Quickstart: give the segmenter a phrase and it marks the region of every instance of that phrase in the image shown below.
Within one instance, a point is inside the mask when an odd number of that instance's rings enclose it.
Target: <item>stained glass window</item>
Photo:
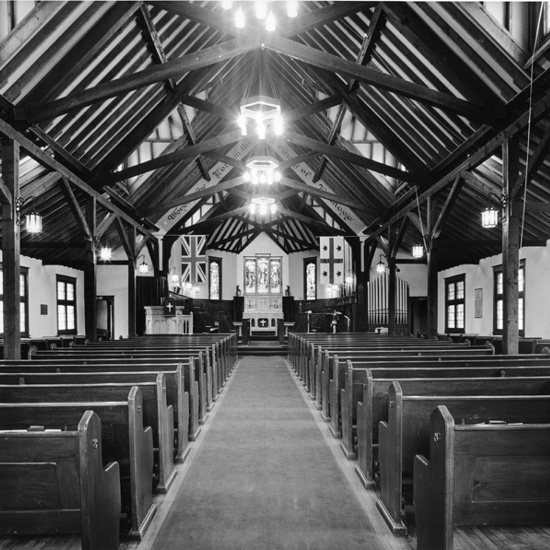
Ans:
[[[317,263],[315,258],[314,258],[304,260],[305,270],[305,274],[304,278],[305,282],[305,300],[316,300],[317,282]]]
[[[249,294],[256,292],[256,259],[247,259],[245,262],[245,293]]]
[[[268,256],[259,256],[255,258],[245,258],[244,278],[245,294],[282,294],[282,262],[281,258],[272,258]]]
[[[270,291],[273,293],[281,293],[281,261],[278,259],[272,259],[270,263]]]
[[[210,299],[215,300],[221,300],[221,259],[216,259],[210,258],[209,269],[209,295]]]

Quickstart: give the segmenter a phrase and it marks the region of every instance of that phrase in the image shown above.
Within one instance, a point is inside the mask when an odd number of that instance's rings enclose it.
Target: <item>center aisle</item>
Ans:
[[[152,549],[218,550],[305,549],[377,550],[403,547],[403,540],[394,546],[391,535],[376,533],[349,482],[328,445],[285,360],[281,357],[248,356],[241,359],[216,409],[215,416],[207,421],[208,429],[199,437],[203,439],[179,485],[178,491],[152,545]]]

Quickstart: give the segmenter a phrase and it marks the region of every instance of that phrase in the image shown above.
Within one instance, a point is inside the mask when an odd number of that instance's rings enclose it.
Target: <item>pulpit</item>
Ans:
[[[146,316],[145,335],[158,334],[193,334],[193,313],[184,313],[185,309],[183,306],[173,306],[175,312],[172,312],[164,306],[145,306]]]

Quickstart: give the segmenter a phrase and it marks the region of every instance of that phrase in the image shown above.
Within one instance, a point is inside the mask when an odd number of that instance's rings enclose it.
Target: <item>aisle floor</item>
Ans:
[[[283,357],[248,356],[241,359],[204,426],[198,441],[193,444],[187,462],[180,467],[175,485],[163,499],[151,530],[138,546],[139,550],[181,549],[190,550],[291,550],[355,550],[411,550],[405,539],[393,536],[376,510],[374,494],[364,489],[353,471],[353,462],[346,460],[300,383]]]

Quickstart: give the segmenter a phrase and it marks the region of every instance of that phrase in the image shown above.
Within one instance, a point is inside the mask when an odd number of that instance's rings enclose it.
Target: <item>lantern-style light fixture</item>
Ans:
[[[148,273],[149,269],[149,267],[147,263],[145,261],[145,255],[143,254],[138,257],[138,262],[140,258],[143,258],[143,260],[138,269],[139,269],[139,273],[144,274]]]
[[[419,244],[417,244],[412,247],[412,254],[414,258],[422,258],[424,255],[424,249],[423,245]]]
[[[179,276],[177,272],[175,267],[172,267],[170,270],[170,276],[169,278],[172,285],[178,285],[179,283]]]
[[[246,137],[251,126],[254,126],[258,137],[262,140],[266,138],[268,127],[272,129],[277,136],[283,135],[283,123],[280,103],[277,99],[265,96],[256,96],[244,100],[240,107],[240,114],[238,122],[242,135]]]
[[[386,270],[386,264],[382,261],[382,257],[386,257],[385,256],[384,254],[380,254],[380,259],[376,266],[376,269],[377,273],[384,273]]]
[[[34,204],[35,198],[36,197],[32,196],[25,199],[20,197],[16,199],[16,210],[17,220],[16,218],[17,225],[22,225],[20,212],[24,204],[30,200],[32,203],[32,207],[31,212],[25,215],[25,228],[27,232],[35,234],[36,233],[40,233],[42,230],[42,216],[37,213]]]
[[[489,207],[481,212],[481,223],[483,228],[493,228],[498,225],[499,217],[499,212],[497,208],[493,207]]]
[[[104,245],[100,247],[100,253],[99,253],[101,261],[110,261],[112,257],[112,251],[111,247],[107,245]]]
[[[277,205],[275,199],[271,197],[261,196],[253,197],[249,205],[249,211],[253,216],[257,213],[261,215],[267,215],[268,213],[275,214],[277,211]]]
[[[255,0],[254,5],[254,11],[256,18],[260,21],[264,21],[265,28],[268,32],[272,32],[276,30],[277,22],[274,14],[272,10],[268,9],[268,0]],[[246,25],[246,15],[241,5],[240,4],[234,14],[234,20],[236,28],[244,28]],[[289,18],[297,17],[298,13],[298,4],[297,0],[291,0],[287,1],[287,8],[286,13]],[[221,5],[224,10],[230,10],[233,6],[233,2],[229,0],[222,0]]]
[[[254,184],[268,184],[270,185],[281,180],[281,173],[277,170],[278,165],[271,157],[258,157],[254,157],[254,158],[246,164],[248,169],[244,175],[246,181],[250,181]]]

